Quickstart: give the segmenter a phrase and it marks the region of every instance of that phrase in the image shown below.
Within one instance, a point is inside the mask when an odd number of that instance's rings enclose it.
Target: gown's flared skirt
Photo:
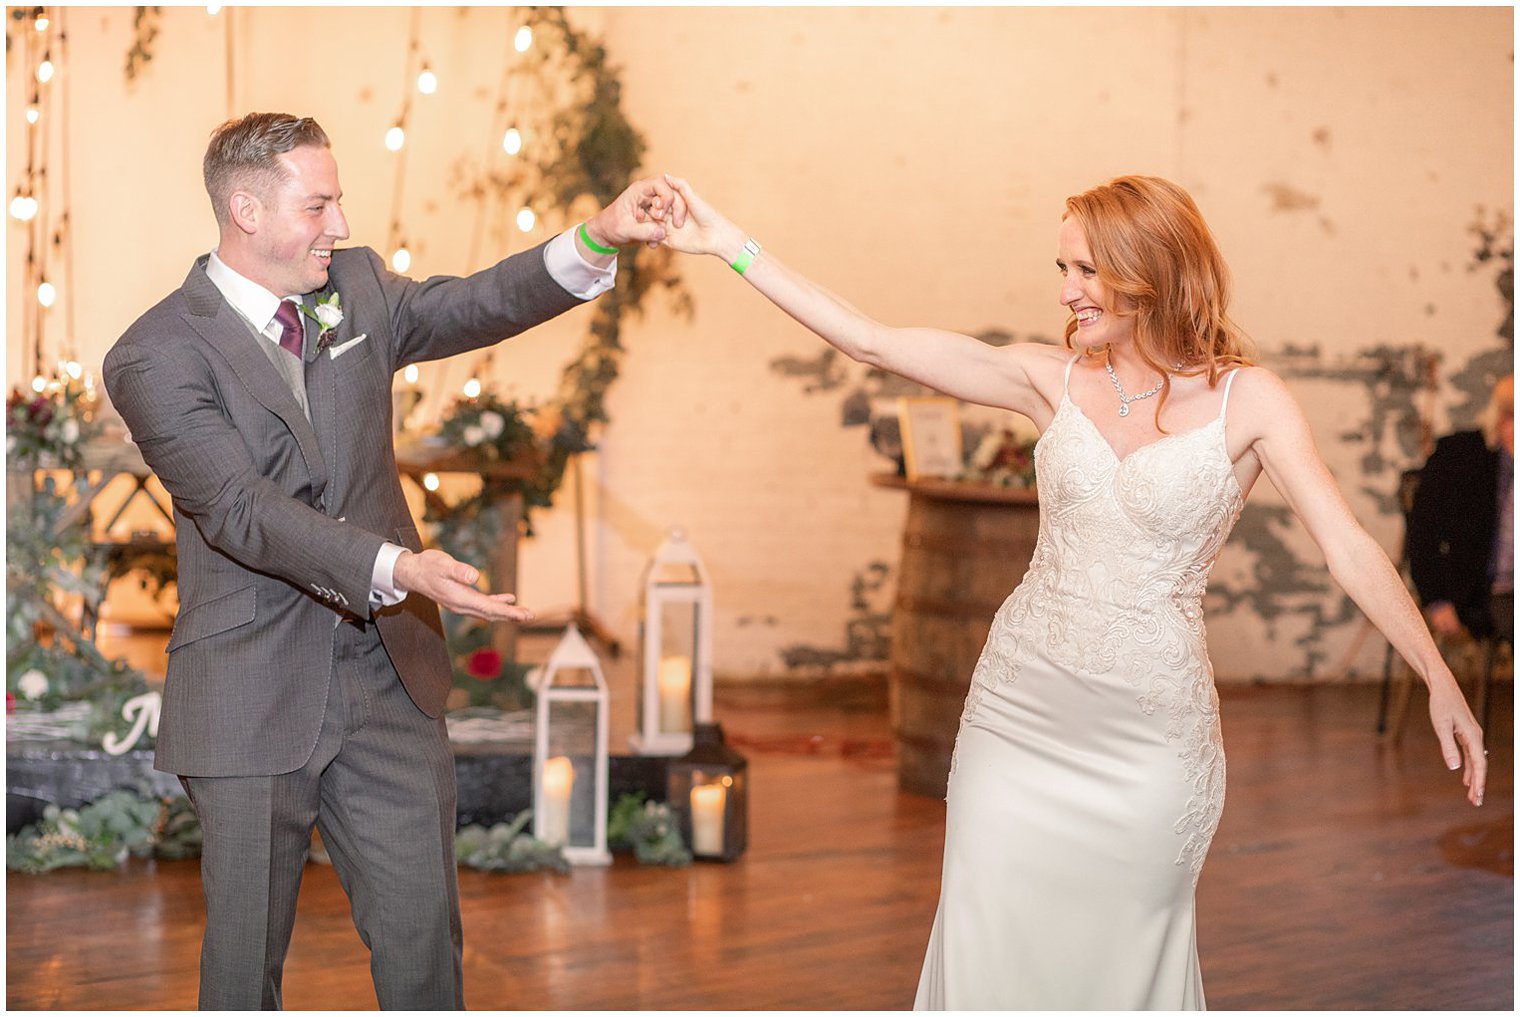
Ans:
[[[1167,739],[1165,710],[1147,714],[1137,704],[1137,690],[1116,676],[1089,677],[1074,673],[1027,649],[1018,676],[977,691],[959,734],[947,800],[947,830],[941,894],[916,998],[917,1009],[1203,1009],[1204,1000],[1195,944],[1192,866],[1180,858],[1185,838],[1178,828],[1194,788],[1177,741]]]

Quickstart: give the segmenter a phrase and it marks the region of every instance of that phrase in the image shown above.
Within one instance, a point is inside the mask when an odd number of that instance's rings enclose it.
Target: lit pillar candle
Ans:
[[[560,756],[546,760],[542,773],[540,804],[541,812],[540,839],[546,843],[563,846],[569,843],[569,814],[571,794],[574,781],[574,771],[569,757]]]
[[[693,839],[693,854],[705,856],[721,856],[724,849],[724,816],[727,790],[720,784],[694,786],[690,793]]]
[[[682,655],[662,658],[658,675],[658,686],[660,702],[660,730],[667,732],[691,732],[691,689],[692,679],[690,659]]]

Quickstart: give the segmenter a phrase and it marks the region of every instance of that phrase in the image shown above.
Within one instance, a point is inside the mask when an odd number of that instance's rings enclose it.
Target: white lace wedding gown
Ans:
[[[1163,437],[1119,460],[1106,440],[1066,393],[1035,450],[1040,496],[1040,534],[1026,578],[998,610],[971,684],[952,761],[941,896],[915,1001],[917,1009],[1203,1009],[1204,1001],[1194,937],[1194,886],[1224,805],[1225,763],[1200,604],[1208,574],[1244,502],[1225,445],[1224,419],[1233,372],[1225,380],[1218,417],[1200,428]]]

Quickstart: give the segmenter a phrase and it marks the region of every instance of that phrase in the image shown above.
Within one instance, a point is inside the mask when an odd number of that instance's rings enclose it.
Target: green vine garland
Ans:
[[[528,193],[529,203],[541,207],[569,208],[588,193],[604,208],[635,180],[647,144],[621,108],[621,83],[603,45],[571,26],[562,7],[528,8],[525,21],[545,44],[535,48],[546,63],[559,40],[569,97],[551,119],[552,140],[533,165],[539,177]],[[593,449],[592,435],[597,425],[609,423],[606,397],[619,372],[625,316],[642,313],[649,293],[664,289],[678,313],[689,316],[693,304],[682,286],[670,250],[633,246],[619,254],[616,286],[596,300],[589,332],[576,356],[563,368],[557,396],[539,412],[548,433],[537,472],[530,481],[504,485],[480,496],[490,499],[504,489],[517,489],[524,495],[525,519],[532,508],[548,506],[562,481],[570,456]],[[467,174],[460,187],[463,197],[479,199],[493,191],[510,192],[516,180],[483,172]],[[454,512],[478,513],[478,507],[462,503]]]
[[[7,837],[7,869],[36,874],[67,866],[107,870],[120,866],[129,856],[181,859],[200,855],[203,834],[196,814],[185,796],[155,798],[117,789],[76,810],[47,805],[42,820]],[[527,808],[510,821],[487,826],[473,824],[458,829],[455,842],[457,865],[493,872],[570,871],[562,848],[534,838],[527,830],[533,811]],[[609,846],[615,850],[631,849],[639,863],[682,867],[692,860],[666,803],[646,802],[641,794],[623,795],[610,810],[608,828]]]

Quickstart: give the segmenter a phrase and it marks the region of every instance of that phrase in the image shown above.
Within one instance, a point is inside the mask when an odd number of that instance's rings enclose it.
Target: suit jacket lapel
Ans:
[[[198,260],[182,287],[190,311],[184,319],[209,344],[218,351],[240,381],[258,402],[284,422],[297,442],[312,479],[314,492],[320,497],[329,481],[328,464],[320,449],[316,433],[286,383],[257,344],[260,340],[231,307],[204,272],[204,260]]]

